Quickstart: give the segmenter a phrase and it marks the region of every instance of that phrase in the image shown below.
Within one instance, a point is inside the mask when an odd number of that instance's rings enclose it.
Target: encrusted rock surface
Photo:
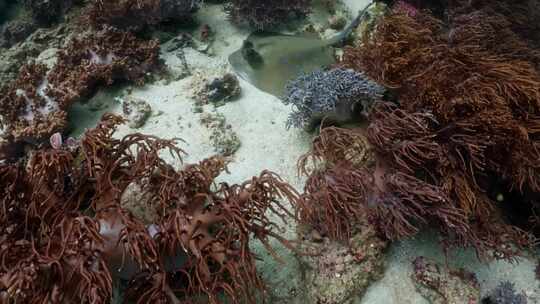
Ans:
[[[30,16],[21,16],[23,17],[7,22],[0,26],[0,47],[8,48],[19,42],[24,40],[34,32],[37,28],[37,26],[34,22]]]
[[[371,283],[381,278],[385,268],[384,251],[387,246],[387,242],[378,237],[373,226],[369,225],[366,221],[359,225],[347,245],[322,236],[316,230],[306,227],[299,227],[299,235],[302,239],[301,248],[308,255],[298,255],[302,271],[303,280],[305,284],[305,303],[332,304],[347,304],[352,303],[357,299],[362,296]]]
[[[50,29],[46,29],[42,28],[35,31],[24,41],[10,47],[12,48],[0,50],[0,87],[10,82],[16,78],[19,72],[20,67],[24,65],[30,59],[39,57],[42,52],[46,52],[51,48],[60,48],[71,34],[73,25],[67,24],[62,24]]]
[[[225,117],[221,114],[216,112],[208,113],[206,112],[201,114],[201,122],[204,126],[208,128],[210,132],[210,139],[214,148],[215,152],[216,152],[224,156],[230,156],[234,154],[240,147],[241,143],[236,133],[232,130],[232,126],[226,122]]]
[[[431,304],[480,304],[480,292],[479,285],[474,274],[463,269],[448,269],[424,257],[417,257],[413,262],[413,273],[412,278],[419,293]]]
[[[128,210],[137,218],[147,225],[155,223],[158,216],[156,210],[149,208],[151,197],[148,193],[143,190],[141,186],[137,183],[133,182],[128,186],[124,192],[121,197],[121,205]]]
[[[128,126],[132,128],[139,128],[143,126],[151,115],[152,113],[152,109],[150,105],[144,100],[131,97],[129,97],[122,101],[122,109],[125,116],[128,120]]]
[[[210,76],[198,74],[193,81],[193,98],[200,104],[206,104],[211,103],[217,106],[223,105],[224,103],[235,99],[239,97],[241,93],[241,89],[238,78],[233,73],[225,72],[218,75]]]

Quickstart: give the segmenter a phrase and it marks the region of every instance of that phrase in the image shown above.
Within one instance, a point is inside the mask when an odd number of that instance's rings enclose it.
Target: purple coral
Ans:
[[[528,304],[526,296],[522,293],[518,293],[516,292],[514,284],[508,281],[503,281],[491,292],[492,293],[481,302],[484,304]]]
[[[284,104],[293,104],[293,112],[291,113],[287,122],[287,128],[293,126],[299,128],[311,129],[323,119],[329,119],[334,122],[343,123],[350,121],[354,118],[354,113],[360,113],[367,114],[374,101],[380,99],[384,91],[384,88],[371,80],[362,73],[357,72],[351,69],[338,68],[327,71],[316,71],[312,73],[303,75],[292,81],[287,85],[285,95],[283,99]]]

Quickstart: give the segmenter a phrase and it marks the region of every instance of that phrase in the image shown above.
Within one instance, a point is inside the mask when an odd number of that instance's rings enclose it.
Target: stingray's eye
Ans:
[[[264,61],[260,54],[256,51],[253,49],[247,48],[242,50],[242,54],[244,58],[252,68],[259,68],[263,65]]]
[[[253,49],[254,46],[252,42],[248,41],[244,41],[243,46],[243,48],[248,49]]]

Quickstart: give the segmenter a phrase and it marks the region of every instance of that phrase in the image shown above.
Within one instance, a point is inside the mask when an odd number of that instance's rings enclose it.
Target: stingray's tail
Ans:
[[[331,45],[342,45],[346,40],[358,26],[359,26],[369,9],[376,1],[371,1],[371,3],[361,10],[358,15],[342,32],[338,33],[335,37],[331,38]]]

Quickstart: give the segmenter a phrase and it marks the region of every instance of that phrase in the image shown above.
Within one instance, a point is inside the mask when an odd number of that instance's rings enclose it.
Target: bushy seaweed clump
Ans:
[[[360,181],[371,178],[368,170],[373,164],[373,152],[366,138],[359,129],[348,129],[332,127],[321,129],[320,135],[313,140],[313,146],[311,151],[299,159],[298,166],[300,172],[308,177],[298,207],[300,223],[316,230],[320,235],[335,240],[348,241],[357,231],[357,229],[369,214],[367,213],[368,207],[363,203],[367,200],[368,190]]]
[[[190,16],[198,10],[201,4],[202,0],[121,0],[113,1],[93,0],[85,13],[85,22],[95,28],[100,28],[104,25],[112,26],[120,29],[134,31],[141,30],[150,25],[155,25],[167,21],[183,21],[189,19]]]
[[[312,73],[303,75],[292,81],[287,85],[285,94],[282,101],[286,104],[292,104],[294,108],[287,122],[287,128],[292,127],[311,129],[319,122],[324,119],[330,122],[349,122],[356,118],[355,114],[362,114],[367,115],[374,101],[381,98],[384,91],[384,88],[372,81],[362,73],[349,69],[338,68],[327,71],[316,71]]]
[[[231,0],[225,7],[229,15],[230,20],[234,23],[240,25],[247,25],[258,30],[267,30],[277,26],[293,18],[304,18],[310,11],[311,0]]]
[[[101,31],[92,33],[83,37],[73,38],[58,54],[58,61],[49,71],[44,64],[30,63],[22,67],[17,79],[3,88],[0,93],[0,120],[4,128],[16,141],[37,142],[45,140],[53,133],[65,131],[67,124],[67,110],[74,102],[92,95],[99,86],[107,86],[117,81],[131,81],[139,84],[143,82],[145,74],[159,67],[158,41],[143,41],[128,33],[107,28]]]
[[[487,297],[482,300],[482,304],[528,304],[527,297],[522,293],[518,293],[516,292],[514,284],[508,281],[504,281],[499,284]]]
[[[116,127],[123,121],[118,117],[107,114],[96,128],[86,132],[76,149],[45,149],[34,151],[27,163],[0,164],[0,303],[111,303],[113,282],[121,280],[126,287],[124,300],[135,303],[195,303],[195,299],[211,303],[222,303],[223,297],[232,303],[259,303],[257,297],[264,286],[256,271],[254,254],[250,251],[249,238],[256,237],[270,250],[269,237],[288,243],[274,231],[275,223],[267,216],[271,213],[279,217],[293,216],[277,201],[282,198],[293,202],[299,198],[294,189],[273,173],[266,171],[239,185],[215,184],[214,179],[225,169],[226,163],[222,157],[211,157],[197,164],[186,165],[179,171],[161,159],[160,154],[168,151],[178,161],[182,153],[174,140],[166,140],[140,134],[131,134],[119,139],[113,137]],[[147,212],[146,223],[128,208],[130,188],[137,193],[136,204]]]
[[[535,199],[540,191],[540,76],[537,66],[537,50],[531,42],[522,38],[520,33],[527,32],[524,14],[538,14],[539,7],[523,10],[523,3],[498,1],[455,1],[448,9],[448,18],[443,21],[422,10],[412,15],[396,7],[377,24],[373,35],[365,36],[359,46],[346,48],[342,66],[364,72],[376,81],[394,89],[400,103],[377,102],[371,112],[368,130],[349,131],[341,129],[323,130],[314,143],[314,149],[309,156],[333,165],[313,172],[306,186],[306,199],[300,213],[302,221],[312,221],[341,238],[346,238],[350,219],[361,213],[367,213],[372,221],[388,239],[398,239],[413,235],[426,226],[436,227],[444,237],[443,246],[473,247],[480,257],[512,258],[523,248],[535,242],[526,223],[538,223],[533,211],[539,204]],[[350,148],[356,147],[364,136],[373,152],[374,163],[358,166],[349,161]],[[529,210],[530,221],[522,221],[519,227],[508,223],[506,213],[518,208]],[[501,7],[507,7],[508,14],[499,13]],[[507,201],[510,192],[518,192]],[[333,227],[342,227],[337,233]]]

